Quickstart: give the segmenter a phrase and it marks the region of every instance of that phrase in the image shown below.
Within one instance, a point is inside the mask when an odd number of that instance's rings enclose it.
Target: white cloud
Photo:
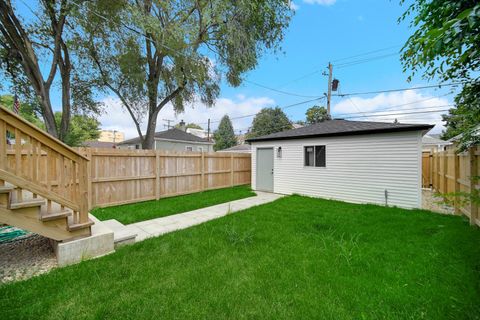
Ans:
[[[188,123],[192,122],[201,124],[206,130],[209,117],[212,121],[211,126],[212,131],[216,129],[219,123],[215,121],[220,119],[226,114],[233,118],[257,113],[262,107],[271,107],[275,105],[275,101],[268,97],[249,97],[239,94],[234,99],[222,98],[217,99],[215,106],[211,108],[207,108],[204,104],[198,103],[185,107],[185,112],[181,114],[176,114],[171,105],[167,105],[160,111],[157,122],[157,131],[165,130],[164,125],[167,123],[162,119],[172,119],[174,125],[182,120]],[[106,106],[105,113],[100,116],[99,120],[103,129],[124,131],[126,138],[132,138],[138,136],[135,126],[128,112],[123,108],[119,99],[113,97],[109,97],[103,100]],[[234,129],[245,131],[250,125],[253,117],[247,117],[232,120]],[[146,117],[141,126],[142,132],[146,130]]]
[[[413,113],[434,110],[443,110],[448,108],[449,100],[443,97],[437,97],[430,95],[425,95],[409,89],[409,91],[379,94],[371,98],[353,97],[345,97],[332,108],[334,117],[341,118],[345,118],[349,120],[368,121],[392,122],[396,119],[401,123],[424,123],[437,125],[431,131],[437,133],[441,132],[444,127],[441,119],[441,115],[447,112]],[[350,112],[355,116],[363,116],[356,118],[350,118]],[[382,113],[371,116],[371,112],[381,112]],[[393,113],[398,115],[390,115]]]
[[[303,0],[305,3],[310,4],[317,4],[321,5],[328,6],[332,5],[336,3],[336,0]]]
[[[294,1],[290,1],[289,5],[291,10],[296,11],[300,8],[299,5],[297,5]]]

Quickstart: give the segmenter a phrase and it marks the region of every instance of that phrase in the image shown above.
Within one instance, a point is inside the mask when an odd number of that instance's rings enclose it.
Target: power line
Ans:
[[[444,94],[443,95],[431,97],[426,99],[420,100],[415,101],[401,104],[390,106],[385,109],[374,111],[377,112],[382,112],[391,111],[391,109],[392,109],[404,106],[409,105],[420,103],[431,100],[436,99],[438,99],[445,96],[450,95],[453,93],[451,92]],[[336,116],[349,115],[352,113],[339,113],[341,114],[336,114]],[[401,109],[404,110],[410,110],[423,109],[421,108],[416,108],[412,109]],[[350,100],[352,103],[353,105],[353,101],[351,98]],[[358,110],[358,109],[356,110],[360,112],[358,113],[364,113]],[[427,107],[425,108],[429,108],[431,107]]]
[[[350,62],[344,63],[345,64],[336,65],[337,69],[340,69],[356,65],[365,63],[376,60],[384,59],[390,57],[399,55],[398,54],[398,52],[394,53],[373,57],[366,59],[358,60]]]
[[[354,55],[347,57],[334,60],[331,62],[337,62],[359,57],[369,55],[375,53],[386,51],[391,49],[400,47],[403,46],[399,44],[399,45],[392,46],[374,50],[372,51],[367,52]]]
[[[284,91],[269,87],[255,82],[250,80],[245,79],[244,81],[252,84],[256,86],[264,88],[272,91],[286,95],[301,97],[311,98],[316,97],[316,98],[320,98],[320,96],[307,95],[303,95],[289,92]]]
[[[437,88],[453,86],[463,84],[467,82],[465,80],[464,82],[448,83],[444,84],[444,83],[434,85],[424,86],[415,87],[398,89],[391,89],[375,91],[365,92],[347,93],[337,94],[333,96],[345,97],[343,96],[362,95],[373,94],[384,93],[395,92],[404,91],[415,90],[431,88]]]
[[[363,115],[347,117],[343,117],[343,119],[358,118],[371,117],[375,117],[394,116],[399,116],[413,114],[418,114],[435,113],[448,111],[450,109],[440,109],[438,110],[421,111],[413,112],[394,113],[388,114],[384,114],[374,115],[376,114],[368,115]],[[442,107],[445,107],[450,105],[446,105]]]
[[[283,107],[278,107],[283,110],[286,109],[293,107],[311,102],[320,100],[326,98],[324,97],[320,97],[318,98],[312,99],[288,105]],[[230,120],[234,120],[246,118],[251,117],[256,115],[258,113],[253,113],[255,114],[250,114],[242,116],[234,117],[230,117]],[[221,119],[217,120],[213,120],[209,122],[213,123],[216,123],[221,121]],[[207,123],[199,123],[199,125],[205,124]]]
[[[351,96],[347,96],[348,99],[355,108],[359,113],[365,114],[364,112],[360,111],[360,109],[358,107],[350,97]]]
[[[402,46],[400,45],[392,46],[371,51],[339,59],[333,60],[332,62],[344,61],[347,60],[358,57],[365,56],[375,53],[386,51],[395,48]],[[279,88],[282,88],[292,83],[302,80],[311,76],[319,73],[324,67],[317,66],[314,71],[304,74],[299,77],[289,81],[279,86]],[[389,54],[385,56],[381,56],[369,58],[361,60],[348,62],[348,61],[339,65],[339,66],[348,65],[351,63],[361,63],[379,59],[389,56],[398,54],[398,52],[394,52],[396,53]],[[279,89],[274,89],[274,91],[278,91]],[[261,85],[265,88],[266,86]],[[272,89],[271,87],[267,89]]]
[[[364,112],[358,112],[348,113],[342,114],[346,116],[360,114],[369,116],[378,114],[379,115],[390,115],[389,110],[377,110],[378,111]],[[400,113],[405,111],[418,110],[428,110],[434,108],[443,108],[449,106],[456,106],[452,104],[445,104],[447,105],[442,105],[432,106],[421,108],[413,108],[403,109],[396,111],[392,111],[390,110],[392,112],[396,112]],[[343,116],[340,118],[344,118]],[[337,117],[339,116],[338,114]]]

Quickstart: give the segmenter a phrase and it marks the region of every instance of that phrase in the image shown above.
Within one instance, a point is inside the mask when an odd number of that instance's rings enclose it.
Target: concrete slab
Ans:
[[[138,234],[132,230],[128,228],[120,222],[115,219],[108,220],[102,221],[103,225],[110,229],[114,232],[114,240],[115,248],[123,245],[135,243],[135,239]]]
[[[126,227],[137,232],[136,242],[141,241],[153,236],[159,236],[171,232],[187,228],[239,211],[247,209],[251,207],[271,202],[283,197],[283,195],[263,192],[257,192],[257,196],[233,201],[226,203],[178,214],[135,223],[125,226]]]

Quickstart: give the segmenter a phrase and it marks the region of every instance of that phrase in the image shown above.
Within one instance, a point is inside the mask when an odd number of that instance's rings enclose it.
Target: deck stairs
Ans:
[[[21,228],[57,241],[63,241],[76,239],[91,236],[91,227],[94,223],[88,216],[89,207],[88,190],[89,182],[87,172],[89,167],[88,158],[18,116],[5,108],[0,107],[0,224],[5,224]]]

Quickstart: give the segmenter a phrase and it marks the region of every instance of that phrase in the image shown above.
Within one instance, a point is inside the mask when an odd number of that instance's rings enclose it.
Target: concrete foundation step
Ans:
[[[130,228],[129,228],[118,221],[114,219],[109,219],[111,220],[102,221],[103,224],[114,232],[114,240],[115,248],[123,245],[135,243],[137,235],[137,233]]]

